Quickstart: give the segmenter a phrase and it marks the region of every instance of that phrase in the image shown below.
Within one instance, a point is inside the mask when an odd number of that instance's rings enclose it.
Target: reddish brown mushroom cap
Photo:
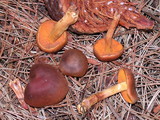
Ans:
[[[135,86],[135,80],[131,70],[126,68],[122,68],[119,70],[118,77],[118,83],[125,82],[127,83],[127,90],[121,92],[122,95],[125,100],[130,103],[133,104],[138,100],[138,97]]]
[[[41,50],[42,50],[46,52],[56,52],[63,48],[67,42],[67,33],[65,32],[56,40],[51,39],[50,34],[54,28],[54,27],[56,23],[56,22],[52,20],[49,20],[41,24],[38,30],[37,35],[37,43]]]
[[[91,34],[99,32],[107,31],[110,24],[114,15],[114,12],[117,11],[121,16],[120,22],[119,24],[127,28],[130,28],[135,27],[139,29],[152,29],[155,23],[139,13],[135,6],[138,4],[136,4],[127,0],[100,0],[100,2],[97,0],[98,1],[92,0],[44,0],[44,2],[48,11],[48,12],[52,19],[58,21],[63,16],[67,9],[70,5],[76,5],[78,10],[79,10],[79,16],[78,21],[74,24],[70,26],[70,29],[75,32],[80,33],[87,33]]]
[[[34,107],[40,107],[57,104],[58,103],[63,100],[66,95],[68,92],[68,84],[64,76],[57,70],[52,66],[47,64],[37,64],[33,65],[30,71],[30,80],[25,89],[24,95],[24,99],[27,104]]]
[[[85,74],[88,68],[88,62],[86,57],[80,50],[74,49],[68,49],[70,50],[66,50],[62,56],[59,66],[59,67],[63,74],[71,76],[81,77],[82,76]]]

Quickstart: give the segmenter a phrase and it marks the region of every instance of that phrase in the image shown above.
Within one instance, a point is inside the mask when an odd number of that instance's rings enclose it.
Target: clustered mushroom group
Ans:
[[[66,50],[64,54],[63,54],[59,65],[59,69],[52,65],[44,63],[37,63],[32,66],[30,72],[30,76],[29,78],[30,80],[25,89],[24,94],[24,101],[29,105],[35,107],[42,107],[50,105],[54,105],[60,102],[64,99],[67,94],[69,89],[67,80],[66,79],[64,75],[67,75],[76,77],[80,77],[84,75],[87,71],[88,67],[88,62],[86,57],[80,50],[76,49],[68,49],[70,50]]]
[[[118,24],[127,27],[125,28],[135,27],[139,29],[152,29],[154,24],[154,23],[141,14],[135,9],[134,4],[125,0],[101,0],[100,2],[91,0],[44,0],[49,13],[53,20],[49,20],[41,24],[38,30],[37,35],[37,43],[40,49],[46,52],[50,53],[54,52],[55,53],[60,50],[66,45],[67,41],[67,29],[76,33],[87,33],[91,34],[108,30],[105,37],[99,40],[97,40],[93,46],[94,55],[101,61],[112,61],[119,58],[123,52],[123,48],[122,44],[117,41],[113,39],[113,35],[116,28]],[[78,77],[84,76],[87,71],[88,67],[88,62],[86,57],[80,50],[76,49],[70,49],[65,51],[61,58],[58,69],[52,65],[46,64],[34,64],[30,71],[30,80],[25,89],[24,95],[24,99],[27,104],[34,107],[42,107],[50,105],[54,105],[60,102],[64,99],[67,94],[69,89],[67,80],[64,75]],[[87,98],[86,98],[77,106],[78,112],[82,114],[86,112],[91,106],[104,99],[115,94],[120,92],[125,100],[129,103],[134,104],[138,100],[138,96],[136,90],[135,84],[135,80],[133,74],[130,69],[126,68],[120,68],[118,74],[118,84],[97,93],[93,94]]]

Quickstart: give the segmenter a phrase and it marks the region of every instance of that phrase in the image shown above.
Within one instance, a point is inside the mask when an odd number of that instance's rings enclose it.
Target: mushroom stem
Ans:
[[[20,79],[15,79],[14,81],[10,81],[9,85],[12,89],[16,95],[21,105],[24,109],[28,109],[28,105],[25,103],[24,98],[24,88],[21,84],[19,80]]]
[[[117,93],[127,90],[127,84],[126,82],[123,82],[119,83],[109,88],[105,89],[102,91],[98,92],[94,94],[93,94],[87,98],[86,98],[77,106],[78,112],[82,114],[84,113],[89,109],[90,109],[91,106],[104,99]]]
[[[77,21],[78,17],[78,11],[76,6],[75,5],[71,5],[73,6],[70,6],[64,16],[54,25],[52,30],[50,34],[49,33],[49,38],[54,41],[56,41],[64,32],[65,31],[67,30],[70,25],[75,23]]]
[[[120,14],[117,13],[117,11],[114,15],[114,17],[108,30],[106,34],[105,41],[105,46],[106,52],[109,52],[109,54],[112,49],[112,38],[115,30],[118,24],[120,18]]]

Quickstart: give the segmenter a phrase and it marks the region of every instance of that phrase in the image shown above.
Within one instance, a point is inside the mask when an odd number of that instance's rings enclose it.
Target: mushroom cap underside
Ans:
[[[130,103],[133,104],[138,100],[138,97],[135,86],[135,80],[133,74],[131,70],[127,68],[121,68],[118,73],[118,83],[125,82],[127,83],[127,90],[121,92],[122,95],[125,100]]]
[[[111,50],[109,51],[108,52],[105,48],[107,44],[105,43],[105,39],[103,38],[101,39],[96,41],[96,43],[95,43],[93,48],[94,54],[99,60],[104,61],[111,61],[116,59],[121,56],[123,52],[123,48],[122,44],[121,44],[117,41],[113,39],[112,38]]]
[[[65,32],[56,40],[54,40],[50,39],[50,34],[56,23],[56,22],[52,20],[48,20],[48,21],[43,22],[40,26],[37,33],[37,38],[36,40],[38,45],[40,49],[44,51],[49,53],[52,52],[56,52],[63,48],[67,42],[67,33]]]

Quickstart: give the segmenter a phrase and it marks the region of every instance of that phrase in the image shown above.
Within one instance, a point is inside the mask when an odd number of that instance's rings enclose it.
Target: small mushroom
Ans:
[[[97,93],[93,94],[87,98],[86,98],[77,106],[78,112],[82,114],[86,112],[88,110],[89,110],[91,106],[104,99],[117,93],[121,92],[122,95],[124,99],[128,102],[132,104],[134,104],[138,99],[137,93],[135,87],[135,82],[134,77],[131,71],[132,70],[130,70],[126,68],[121,68],[118,73],[118,84],[106,89],[104,89],[104,90]]]
[[[84,75],[86,72],[88,68],[88,62],[86,57],[80,50],[76,49],[68,49],[70,50],[66,50],[62,56],[62,57],[60,61],[59,68],[63,74],[71,76],[80,77],[84,76]]]
[[[78,17],[78,12],[75,5],[71,5],[73,6],[70,6],[64,16],[57,22],[53,21],[54,20],[49,20],[41,24],[38,30],[37,34],[37,38],[36,38],[38,46],[40,47],[40,49],[46,52],[56,52],[64,47],[64,46],[67,42],[67,33],[65,32],[71,24],[73,24],[77,21]]]
[[[21,84],[19,79],[15,79],[12,81],[10,81],[9,85],[12,89],[16,95],[19,101],[19,102],[24,109],[29,109],[27,104],[25,103],[24,98],[24,88]]]
[[[93,50],[95,55],[99,60],[104,61],[111,61],[116,59],[122,55],[123,51],[123,46],[117,41],[112,38],[113,36],[114,30],[115,32],[116,27],[118,24],[120,17],[120,15],[116,13],[115,14],[113,20],[111,23],[111,24],[107,32],[106,37],[96,41],[96,43],[94,45]]]
[[[54,105],[62,101],[65,97],[68,92],[69,89],[67,81],[63,75],[56,69],[52,66],[48,64],[34,64],[31,69],[30,72],[30,80],[25,89],[24,95],[24,99],[27,104],[34,107],[42,107],[50,105]]]

